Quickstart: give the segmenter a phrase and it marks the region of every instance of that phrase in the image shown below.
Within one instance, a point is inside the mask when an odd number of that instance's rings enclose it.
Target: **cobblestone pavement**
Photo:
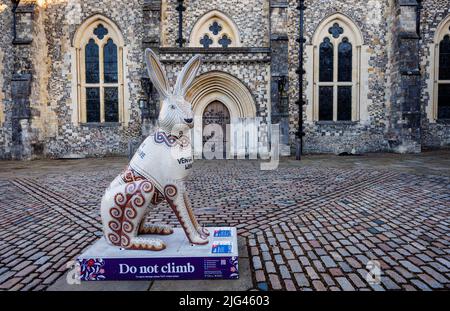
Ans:
[[[258,161],[197,161],[194,166],[194,173],[188,186],[196,213],[203,224],[237,226],[240,235],[246,237],[252,260],[254,287],[264,290],[420,290],[450,289],[450,152],[443,151],[414,156],[376,155],[357,157],[311,156],[301,162],[284,160],[277,171],[260,171]],[[101,236],[98,206],[104,189],[126,164],[126,158],[38,161],[28,162],[0,162],[0,290],[44,290],[67,270],[66,264]],[[161,204],[153,213],[149,220],[177,225],[176,219],[166,204]],[[369,285],[367,263],[380,263],[382,283]]]

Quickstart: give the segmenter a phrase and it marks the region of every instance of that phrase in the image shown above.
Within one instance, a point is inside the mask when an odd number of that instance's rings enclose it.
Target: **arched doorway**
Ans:
[[[227,130],[229,130],[228,124],[230,124],[230,113],[228,109],[222,102],[216,100],[207,105],[203,112],[202,121],[203,145],[208,142],[212,143],[212,147],[211,151],[214,152],[219,151],[215,148],[222,148],[221,150],[224,154],[226,150],[227,138]],[[206,127],[209,125],[215,125],[221,128],[221,133],[217,133],[213,127]]]
[[[186,100],[192,103],[194,117],[203,119],[204,112],[208,110],[208,105],[216,103],[209,108],[216,107],[214,111],[226,111],[228,118],[227,122],[232,126],[240,122],[245,119],[250,120],[256,118],[256,106],[254,98],[247,87],[237,78],[227,73],[219,71],[211,71],[197,77],[188,91],[186,95]],[[203,121],[196,123],[194,131],[194,148],[195,156],[202,157],[204,137],[203,133]],[[232,134],[228,145],[233,146],[236,144],[236,140]],[[220,103],[222,108],[219,108],[217,103]],[[225,138],[226,140],[226,132],[224,129]]]

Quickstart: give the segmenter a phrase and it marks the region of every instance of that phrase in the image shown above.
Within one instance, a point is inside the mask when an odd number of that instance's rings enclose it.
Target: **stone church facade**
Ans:
[[[299,124],[299,105],[302,101],[303,149],[305,153],[420,152],[425,149],[449,147],[450,143],[450,0],[305,0],[304,57],[299,57],[299,0],[184,0],[134,0],[126,1],[104,0],[0,0],[0,159],[29,159],[42,157],[61,158],[118,155],[127,155],[130,141],[139,140],[155,122],[159,105],[158,97],[148,78],[144,64],[144,50],[149,47],[157,52],[173,85],[176,74],[194,54],[203,54],[203,63],[198,77],[187,94],[196,116],[223,125],[252,119],[260,122],[259,141],[267,144],[272,140],[269,124],[280,124],[282,144],[294,151]],[[299,101],[299,62],[301,58],[305,69],[303,99]]]

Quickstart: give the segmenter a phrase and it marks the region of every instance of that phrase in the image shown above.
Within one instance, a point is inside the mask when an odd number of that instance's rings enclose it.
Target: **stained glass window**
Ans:
[[[87,88],[86,89],[86,116],[87,122],[100,122],[100,92],[98,87],[89,87]]]
[[[94,87],[87,85],[86,90],[86,122],[102,122],[103,116],[105,122],[119,122],[118,109],[118,87],[102,87],[103,83],[118,83],[118,51],[117,46],[112,39],[106,37],[106,44],[99,46],[94,39],[90,39],[88,43],[85,47],[85,65],[86,71],[85,84],[100,84],[100,87]],[[104,39],[108,33],[106,28],[101,24],[96,27],[93,33],[100,39]],[[102,52],[103,60],[103,82],[100,78],[100,64],[99,56]],[[104,91],[104,116],[101,109],[102,105],[101,102],[103,98],[99,95]]]
[[[338,122],[339,121],[351,121],[352,119],[352,87],[350,86],[339,86],[338,89],[337,115]]]
[[[322,121],[332,121],[333,119],[333,87],[331,86],[323,86],[319,87],[319,120]]]
[[[128,120],[122,114],[124,101],[123,90],[123,64],[122,60],[124,43],[123,37],[111,23],[104,16],[97,19],[88,19],[85,24],[81,26],[84,31],[77,31],[73,41],[77,52],[77,68],[81,68],[81,74],[78,75],[77,84],[78,92],[79,96],[80,110],[78,114],[79,119],[79,123],[105,123],[122,122]]]
[[[118,88],[116,87],[105,87],[104,92],[105,114],[105,122],[117,122],[119,121],[118,100]]]
[[[323,42],[320,46],[319,67],[319,82],[333,82],[334,57],[333,46],[329,38],[325,38]]]
[[[450,119],[450,84],[439,84],[438,89],[438,119]]]
[[[103,49],[104,74],[104,83],[118,83],[118,68],[117,47],[113,40],[109,39]]]
[[[99,48],[97,44],[95,43],[94,39],[90,39],[88,43],[85,48],[85,70],[86,78],[85,76],[86,83],[99,83]]]
[[[450,35],[446,35],[442,41],[440,42],[439,51],[439,80],[450,80]]]
[[[364,50],[364,40],[357,26],[350,20],[346,17],[336,13],[336,16],[319,25],[313,37],[312,42],[314,50],[313,63],[315,72],[313,76],[313,88],[315,97],[313,101],[312,118],[315,121],[351,122],[356,121],[358,112],[359,98],[358,94],[361,81],[359,81],[361,75],[357,72],[360,70],[361,51]]]
[[[319,54],[319,83],[324,82],[333,82],[334,86],[319,86],[319,120],[325,121],[334,119],[334,107],[337,107],[337,121],[352,121],[352,87],[340,83],[352,82],[352,45],[345,36],[338,46],[337,60],[335,60],[334,48],[330,38],[325,38],[320,46]],[[337,75],[337,81],[334,72],[334,63],[337,61],[338,66]],[[333,32],[340,33],[339,27],[335,23]],[[333,98],[336,87],[337,89],[337,98]],[[337,101],[336,106],[333,104]]]
[[[352,82],[352,45],[349,41],[348,38],[344,38],[342,42],[339,44],[338,55],[338,82]]]

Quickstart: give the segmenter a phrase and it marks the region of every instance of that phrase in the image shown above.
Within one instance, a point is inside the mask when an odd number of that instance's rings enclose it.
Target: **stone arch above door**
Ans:
[[[196,124],[194,132],[194,152],[197,157],[201,157],[203,146],[203,132],[201,119],[206,108],[212,103],[216,101],[220,102],[228,109],[230,117],[230,125],[236,124],[245,119],[256,119],[256,107],[254,98],[247,87],[238,79],[227,73],[219,71],[211,71],[197,77],[188,91],[186,95],[186,100],[192,104]],[[233,147],[235,144],[234,135],[230,139],[230,143]]]
[[[252,95],[245,85],[239,80],[233,76],[227,73],[218,71],[213,71],[201,75],[197,77],[188,91],[186,97],[187,101],[191,102],[195,116],[202,116],[204,110],[212,101],[220,101],[229,109],[231,120],[238,118],[252,118],[256,117],[256,106]]]

